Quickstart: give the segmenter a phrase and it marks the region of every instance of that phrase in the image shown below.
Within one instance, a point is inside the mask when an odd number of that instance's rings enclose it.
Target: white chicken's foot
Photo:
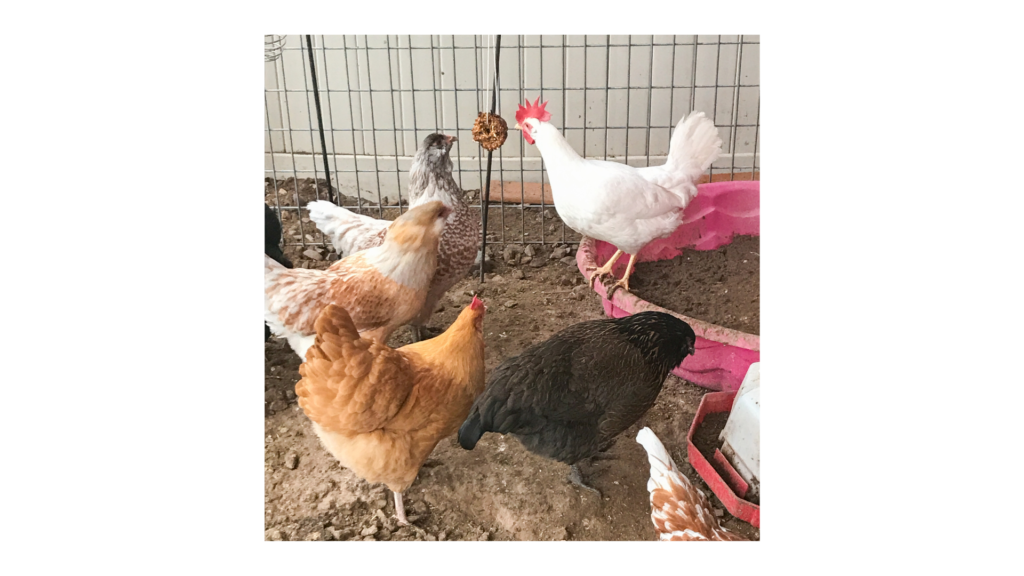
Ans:
[[[623,278],[614,283],[609,291],[610,295],[616,288],[622,288],[629,293],[629,279],[633,271],[636,255],[631,255]]]
[[[599,267],[588,267],[586,271],[592,271],[594,272],[590,279],[590,287],[593,289],[595,282],[602,277],[608,275],[612,274],[612,268],[619,257],[623,254],[623,250],[617,250],[603,266]]]
[[[395,505],[396,511],[396,517],[399,525],[405,526],[410,525],[406,517],[403,500],[402,493],[398,492],[394,492]]]

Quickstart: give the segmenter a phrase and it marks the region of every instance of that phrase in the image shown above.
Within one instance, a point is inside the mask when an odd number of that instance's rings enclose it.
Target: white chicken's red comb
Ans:
[[[545,109],[547,101],[538,105],[540,98],[539,96],[532,105],[527,98],[525,107],[519,104],[519,108],[515,116],[518,123],[522,124],[525,119],[532,118],[538,119],[539,121],[546,122],[550,120],[551,114]]]

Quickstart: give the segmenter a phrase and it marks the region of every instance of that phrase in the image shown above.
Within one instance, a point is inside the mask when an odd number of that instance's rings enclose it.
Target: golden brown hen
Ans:
[[[637,441],[646,449],[651,467],[651,472],[648,487],[652,508],[651,517],[661,541],[738,541],[747,539],[722,527],[710,508],[710,503],[702,491],[693,486],[680,471],[660,441],[650,428],[645,427],[638,432]]]
[[[396,515],[400,523],[406,524],[402,494],[413,482],[422,464],[439,440],[455,432],[484,386],[484,347],[482,324],[485,308],[481,301],[475,298],[445,332],[432,339],[393,349],[379,341],[360,337],[349,315],[340,306],[328,305],[316,320],[316,339],[299,371],[303,378],[295,385],[299,405],[313,423],[313,428],[325,447],[340,463],[371,483],[384,482],[395,494]]]

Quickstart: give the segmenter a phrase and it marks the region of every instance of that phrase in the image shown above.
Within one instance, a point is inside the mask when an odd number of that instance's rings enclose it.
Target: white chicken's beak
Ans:
[[[514,125],[514,129],[521,130],[522,130],[522,128],[518,122],[517,122],[515,126]]]

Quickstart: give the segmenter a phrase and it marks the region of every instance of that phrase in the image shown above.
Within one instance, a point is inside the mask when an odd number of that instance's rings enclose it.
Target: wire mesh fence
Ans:
[[[479,111],[489,110],[494,76],[494,36],[311,36],[271,36],[265,38],[265,143],[266,201],[280,213],[285,230],[285,246],[330,248],[305,213],[306,202],[329,198],[324,169],[325,161],[340,204],[367,215],[392,219],[405,209],[409,165],[420,141],[430,133],[442,132],[459,138],[452,155],[456,178],[476,209],[480,209],[487,153],[472,138],[471,129]],[[664,163],[672,127],[690,110],[702,110],[715,122],[723,141],[723,153],[706,178],[714,180],[759,179],[759,36],[555,36],[502,36],[496,112],[514,125],[515,110],[526,98],[547,100],[553,123],[580,155],[642,166]],[[541,156],[517,131],[510,131],[507,142],[494,153],[488,214],[488,244],[577,244],[580,236],[560,222],[554,209]],[[312,80],[316,73],[325,137],[321,146]]]

